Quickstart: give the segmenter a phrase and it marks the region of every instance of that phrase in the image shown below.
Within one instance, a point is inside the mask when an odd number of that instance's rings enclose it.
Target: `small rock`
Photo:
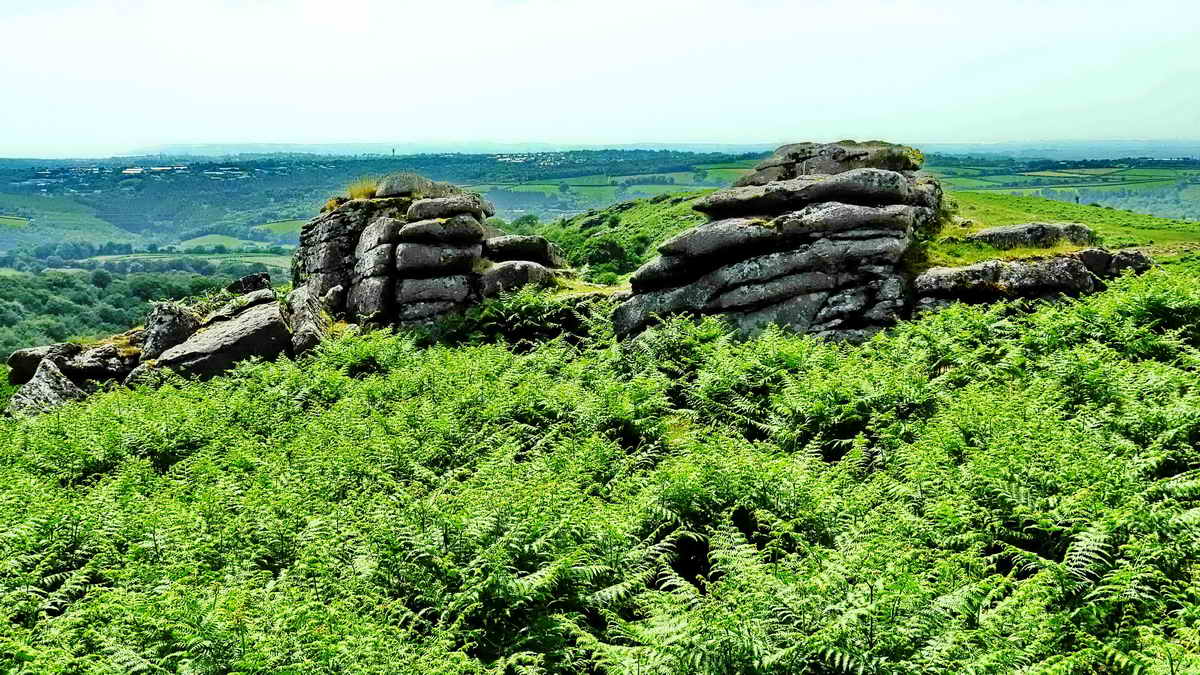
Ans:
[[[494,265],[482,274],[482,292],[484,297],[492,297],[502,292],[515,290],[526,285],[533,285],[546,286],[553,283],[554,275],[545,267],[537,263],[526,261],[508,261]]]
[[[1064,240],[1076,245],[1085,245],[1093,243],[1096,238],[1095,233],[1089,227],[1079,224],[1026,223],[1022,224],[988,228],[964,237],[968,241],[982,243],[1004,250],[1020,247],[1049,248]]]
[[[484,240],[482,256],[496,263],[512,261],[530,261],[549,268],[560,268],[566,266],[565,258],[560,249],[542,236],[534,235],[508,235]]]
[[[248,293],[262,289],[271,289],[271,279],[269,273],[259,273],[257,274],[247,275],[228,285],[225,290],[232,293],[241,294]]]

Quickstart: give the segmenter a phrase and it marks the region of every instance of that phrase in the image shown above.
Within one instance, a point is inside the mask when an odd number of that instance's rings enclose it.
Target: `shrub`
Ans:
[[[362,177],[352,182],[347,188],[347,194],[350,200],[363,199],[371,199],[375,197],[379,182],[378,178],[372,177]]]

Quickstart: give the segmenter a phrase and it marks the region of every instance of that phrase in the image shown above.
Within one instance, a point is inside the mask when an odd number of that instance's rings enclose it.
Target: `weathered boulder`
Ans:
[[[369,321],[378,322],[385,320],[391,309],[393,290],[396,282],[392,277],[382,276],[367,277],[354,284],[347,297],[346,304],[346,314],[350,317],[361,322]]]
[[[978,303],[1017,298],[1050,298],[1062,295],[1075,296],[1096,290],[1097,284],[1095,277],[1078,257],[1058,256],[1050,258],[1001,261],[995,260],[957,268],[935,267],[919,275],[913,283],[920,307],[938,306],[954,301]]]
[[[380,179],[376,187],[375,196],[379,198],[398,197],[441,197],[462,192],[458,188],[447,183],[436,182],[415,173],[407,172],[401,172],[388,175]]]
[[[396,246],[395,255],[395,266],[401,277],[408,278],[453,275],[470,272],[481,256],[482,248],[480,244],[461,246],[403,243]]]
[[[233,282],[224,289],[230,293],[244,294],[263,289],[271,289],[271,279],[269,274],[264,272],[245,276]]]
[[[923,155],[914,148],[877,141],[860,142],[842,141],[837,143],[804,143],[784,145],[755,167],[755,171],[741,178],[735,183],[735,187],[761,185],[776,181],[787,180],[809,174],[835,174],[859,168],[879,168],[897,171],[917,171],[923,163]]]
[[[114,344],[108,343],[89,348],[69,359],[58,362],[59,369],[77,385],[84,386],[88,382],[123,381],[139,362],[137,350],[133,349],[124,352]]]
[[[87,394],[72,382],[60,369],[53,358],[42,358],[32,378],[18,389],[11,398],[6,409],[7,413],[14,416],[31,416],[47,412],[73,401],[83,400]]]
[[[229,320],[244,310],[255,305],[273,302],[277,299],[274,290],[269,287],[247,293],[231,300],[205,317],[201,322],[200,326],[206,326],[218,321]]]
[[[272,359],[291,350],[291,337],[278,304],[273,302],[251,307],[229,320],[215,323],[197,332],[184,342],[164,352],[157,360],[157,366],[173,370],[181,374],[209,377],[228,371],[238,362],[253,357]]]
[[[62,343],[44,346],[17,350],[11,354],[7,361],[10,370],[8,378],[11,384],[20,385],[27,383],[33,378],[41,362],[47,358],[60,361],[64,361],[78,355],[83,349],[81,345],[74,343]]]
[[[542,236],[507,235],[484,240],[482,256],[496,263],[512,261],[530,261],[549,268],[561,268],[566,266],[566,260],[561,250]]]
[[[1014,225],[994,227],[981,230],[964,238],[968,241],[982,243],[1004,250],[1021,247],[1042,248],[1050,248],[1064,241],[1077,245],[1087,245],[1095,242],[1096,236],[1093,230],[1085,225],[1074,223],[1028,223]]]
[[[331,323],[326,308],[322,306],[322,301],[312,295],[307,287],[302,287],[290,292],[285,301],[288,312],[287,320],[292,333],[291,342],[292,354],[298,357],[308,353],[318,345],[329,334]]]
[[[177,303],[155,303],[145,322],[146,335],[142,348],[141,360],[145,361],[157,358],[164,351],[181,343],[189,337],[199,328],[202,319],[193,312]]]
[[[506,291],[512,291],[527,285],[537,285],[544,286],[552,284],[555,276],[545,267],[535,262],[523,261],[507,261],[493,265],[482,274],[482,291],[483,297],[492,297]]]
[[[453,275],[432,278],[416,279],[405,279],[397,282],[395,301],[400,304],[427,302],[443,302],[462,303],[467,301],[473,294],[472,280],[466,275]]]
[[[800,176],[794,179],[769,183],[765,185],[732,188],[712,193],[697,202],[693,208],[714,218],[776,214],[791,210],[796,210],[813,203],[832,201],[867,206],[879,206],[893,204],[909,204],[913,199],[913,180],[901,173],[880,169],[864,168],[833,175]]]
[[[462,214],[448,218],[439,218],[407,223],[397,236],[397,241],[403,243],[449,243],[468,244],[482,241],[485,233],[483,225],[471,214]]]
[[[447,218],[464,214],[472,215],[479,220],[495,215],[495,210],[493,205],[476,193],[464,193],[445,197],[418,200],[412,203],[407,212],[407,219],[411,222],[440,218]]]

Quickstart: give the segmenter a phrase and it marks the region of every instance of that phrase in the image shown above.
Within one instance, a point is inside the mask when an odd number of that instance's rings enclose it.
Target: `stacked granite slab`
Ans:
[[[679,234],[658,247],[661,255],[640,268],[631,278],[632,296],[615,310],[614,324],[621,337],[638,333],[660,317],[672,314],[721,315],[732,321],[744,335],[756,334],[772,323],[827,337],[858,340],[903,317],[907,307],[908,283],[897,266],[914,241],[914,233],[935,223],[943,200],[939,183],[916,174],[920,153],[892,145],[876,159],[891,168],[863,167],[873,157],[854,148],[801,144],[782,148],[740,186],[717,192],[699,201],[695,208],[709,216],[712,221]],[[813,157],[820,159],[821,174],[798,174]]]
[[[359,323],[407,325],[429,324],[481,301],[484,297],[530,283],[547,284],[554,278],[550,269],[563,265],[561,254],[544,238],[507,235],[487,236],[490,229],[484,222],[495,213],[493,206],[477,194],[467,193],[454,186],[409,173],[390,176],[381,181],[373,199],[345,201],[304,226],[292,270],[296,290],[289,302],[293,319],[294,351],[301,354],[321,339],[317,314],[326,314]]]

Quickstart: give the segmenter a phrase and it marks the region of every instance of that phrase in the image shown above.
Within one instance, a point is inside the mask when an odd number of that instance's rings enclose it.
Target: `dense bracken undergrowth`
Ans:
[[[1035,306],[953,307],[854,348],[776,332],[738,343],[716,322],[670,321],[621,346],[593,315],[577,330],[534,344],[538,320],[507,334],[479,314],[458,336],[342,335],[302,362],[245,363],[229,376],[206,382],[176,381],[158,390],[114,390],[36,420],[0,421],[0,671],[22,673],[823,673],[1198,672],[1200,665],[1200,291],[1191,277],[1153,273],[1080,301]],[[492,318],[529,308],[560,317],[528,296],[504,299]]]

